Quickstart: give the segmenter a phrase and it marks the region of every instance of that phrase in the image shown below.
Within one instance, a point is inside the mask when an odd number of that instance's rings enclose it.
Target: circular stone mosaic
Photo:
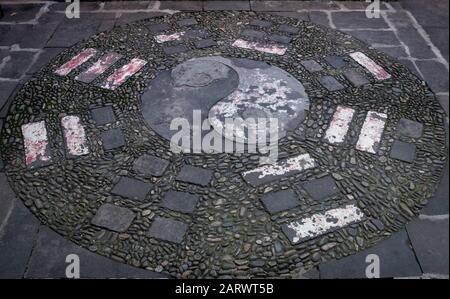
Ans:
[[[295,277],[322,262],[350,255],[375,244],[403,227],[420,209],[435,190],[447,158],[445,142],[444,112],[427,86],[399,63],[345,34],[306,22],[278,16],[241,12],[209,12],[205,13],[184,13],[145,20],[99,34],[64,51],[22,87],[10,108],[1,136],[1,152],[8,178],[17,195],[42,222],[72,241],[94,252],[128,264],[184,278],[251,277]],[[170,122],[173,117],[192,118],[192,109],[199,109],[203,118],[208,118],[215,129],[219,129],[225,117],[280,117],[279,157],[275,164],[260,165],[260,154],[240,153],[175,153],[170,150]]]

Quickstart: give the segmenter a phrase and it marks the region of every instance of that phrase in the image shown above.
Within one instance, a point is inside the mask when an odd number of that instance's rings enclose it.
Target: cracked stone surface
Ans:
[[[76,244],[116,261],[151,270],[157,269],[174,277],[256,277],[295,277],[299,269],[308,269],[355,254],[380,242],[404,228],[406,223],[418,214],[438,185],[448,155],[445,143],[445,113],[430,89],[398,61],[345,34],[295,18],[245,12],[184,13],[141,21],[93,36],[57,54],[18,91],[4,121],[0,143],[4,170],[16,195],[41,222]],[[310,104],[303,116],[286,129],[279,141],[280,160],[308,154],[315,164],[301,171],[290,170],[270,181],[254,176],[263,184],[249,184],[242,174],[259,167],[260,154],[175,154],[169,148],[170,130],[163,126],[175,115],[192,115],[191,110],[198,107],[207,118],[210,106],[224,101],[245,80],[227,61],[238,61],[239,67],[263,73],[277,68],[301,84]],[[332,230],[321,230],[315,225],[315,237],[292,243],[281,227],[292,222],[298,223],[297,236],[307,227],[301,220],[314,219],[351,205],[365,216],[341,226],[327,224]],[[52,155],[50,164],[31,170],[25,163],[25,147],[21,130],[22,125],[45,120],[48,145]],[[78,115],[85,129],[89,154],[69,160],[65,155],[65,146],[60,121],[64,115]],[[103,204],[112,204],[136,215],[124,232],[116,232],[112,226],[100,227],[90,223]],[[338,106],[353,108],[355,112],[341,144],[327,144],[323,139]],[[123,58],[89,84],[74,79],[106,53],[119,53]],[[201,37],[193,37],[158,44],[154,37],[161,33],[173,33],[189,29],[206,30],[216,45],[204,48],[195,47]],[[135,57],[148,63],[130,76],[116,76],[124,81],[113,91],[98,87],[111,75]],[[282,212],[270,215],[260,198],[291,189],[299,205],[287,204]],[[53,74],[56,69],[87,48],[96,48],[99,55],[66,76]],[[190,61],[205,61],[218,64],[210,81],[210,67],[193,77],[180,75],[178,85],[172,73]],[[150,155],[169,162],[163,170],[143,174],[135,169],[135,162],[144,155]],[[266,36],[257,37],[261,47],[246,49],[231,46],[246,29],[266,32]],[[196,196],[199,200],[191,213],[183,213],[182,196],[163,206],[164,197],[170,190]],[[407,162],[391,158],[391,149],[397,140],[411,144],[416,148],[415,157]],[[58,29],[49,44],[54,46],[72,44],[72,40],[92,34],[97,31],[78,32],[73,38],[67,33],[77,29]],[[91,109],[111,105],[116,120],[101,126],[92,119]],[[404,136],[396,127],[402,118],[422,124],[423,130],[419,137]],[[382,132],[372,130],[375,121],[370,118],[362,133],[363,124],[370,111],[388,115]],[[361,133],[379,150],[375,153],[355,149]],[[284,53],[273,51],[272,44],[283,41],[265,39],[274,35],[285,36]],[[349,56],[360,51],[375,63],[359,64]],[[333,77],[342,86],[328,85],[331,90],[321,87],[321,77]],[[349,70],[354,70],[368,81],[361,85],[347,75]],[[341,12],[334,14],[336,25],[345,28],[349,26]],[[372,74],[382,68],[392,77],[381,80]],[[420,242],[425,234],[411,226],[415,242]],[[328,56],[346,61],[345,65],[329,62]],[[425,265],[430,264],[423,247],[420,257]],[[384,29],[383,22],[374,19],[371,26]],[[154,114],[154,122],[148,122],[148,114]],[[297,95],[291,99],[299,101],[305,97]],[[144,106],[151,99],[155,106]],[[76,24],[82,29],[92,25]],[[14,69],[6,69],[14,77]],[[199,102],[189,102],[195,96]],[[28,229],[34,232],[35,223]]]

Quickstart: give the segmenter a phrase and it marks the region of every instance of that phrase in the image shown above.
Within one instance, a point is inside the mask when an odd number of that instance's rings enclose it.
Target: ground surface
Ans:
[[[5,34],[0,41],[3,60],[0,75],[7,108],[21,83],[66,47],[71,47],[20,91],[7,119],[3,136],[6,171],[15,190],[41,221],[77,243],[119,261],[154,270],[152,272],[121,265],[88,252],[59,237],[33,218],[7,185],[6,176],[2,174],[2,253],[4,277],[63,276],[66,251],[76,251],[92,268],[87,276],[152,276],[170,274],[176,277],[277,276],[301,276],[303,270],[320,264],[319,271],[312,270],[305,276],[338,277],[364,276],[365,255],[378,252],[382,262],[382,276],[397,277],[448,274],[448,186],[445,178],[419,218],[401,229],[436,187],[443,169],[446,156],[444,118],[432,95],[400,65],[357,42],[320,28],[301,22],[311,20],[349,33],[400,60],[416,74],[425,78],[444,107],[448,107],[448,64],[440,51],[445,45],[434,46],[430,41],[440,39],[428,33],[420,23],[424,11],[411,2],[406,4],[412,11],[406,11],[397,3],[385,6],[381,19],[366,20],[357,3],[317,3],[289,4],[236,2],[230,3],[192,2],[181,3],[139,3],[123,5],[108,3],[95,13],[96,3],[86,4],[86,17],[76,21],[66,21],[58,11],[62,4],[49,5],[50,13],[43,10],[50,3],[29,7],[9,5],[21,13],[7,15],[0,25]],[[170,69],[185,59],[209,54],[265,60],[286,70],[307,85],[306,90],[312,100],[310,119],[323,122],[324,128],[307,126],[281,142],[284,154],[289,157],[314,151],[338,105],[350,106],[358,111],[357,121],[360,129],[368,110],[396,112],[390,116],[378,155],[355,152],[353,147],[359,132],[350,133],[346,144],[335,148],[324,143],[321,150],[339,161],[347,159],[349,164],[336,166],[317,153],[312,154],[321,167],[254,188],[251,179],[242,182],[241,172],[254,168],[240,158],[232,161],[193,157],[169,157],[163,141],[140,121],[139,96],[154,74],[146,69],[114,92],[97,92],[96,87],[73,105],[74,89],[86,87],[74,81],[73,75],[62,79],[50,74],[52,70],[88,46],[99,48],[103,52],[114,50],[129,60],[137,56],[145,58],[161,70]],[[244,13],[239,19],[288,23],[304,35],[280,33],[291,38],[286,54],[281,57],[228,47],[245,29],[234,21],[208,26],[219,20],[236,17],[228,13],[190,14],[164,18],[155,23],[166,23],[177,28],[176,19],[197,18],[197,29],[206,29],[215,43],[201,48],[191,41],[185,42],[191,52],[176,43],[162,46],[154,42],[143,48],[140,36],[155,35],[147,21],[128,27],[121,25],[132,21],[160,15],[170,9],[196,10],[217,8],[267,11],[290,10],[270,16],[260,16]],[[56,125],[68,110],[81,116],[86,126],[92,155],[67,160],[59,127],[49,127],[49,136],[55,136],[53,165],[28,171],[23,160],[23,141],[17,133],[21,124],[52,118]],[[292,232],[281,229],[283,225],[300,217],[330,210],[353,202],[355,198],[365,215],[364,219],[343,229],[300,244],[289,242]],[[392,79],[375,85],[372,75],[344,55],[360,49],[379,63],[401,83],[398,87]],[[403,117],[417,121],[426,128],[420,134],[398,132],[398,121]],[[31,92],[37,97],[54,93],[46,109],[19,104]],[[297,50],[305,60],[314,60],[323,66],[316,73],[305,63],[294,68],[288,64]],[[126,132],[126,150],[104,147],[111,140],[102,134],[120,135],[120,130]],[[166,161],[146,162],[156,166],[151,174],[139,174],[139,165],[146,165],[142,154],[149,153]],[[368,174],[365,164],[374,165],[377,173],[389,172],[395,179],[381,175],[378,180],[368,181],[357,178]],[[107,122],[99,128],[99,119],[90,120],[91,110],[111,104],[114,111],[112,121],[110,111],[102,111],[99,117]],[[355,253],[400,229],[395,235],[368,250],[336,261],[325,261]],[[100,31],[114,28],[113,34],[104,35],[72,48],[73,44]],[[46,36],[19,39],[14,30],[35,30]],[[178,196],[198,204],[182,205],[165,194],[170,190],[183,193]],[[365,92],[390,98],[390,103],[371,102]],[[307,182],[321,185],[325,195],[308,192]],[[287,200],[280,205],[273,200],[291,198],[285,192],[291,191],[302,201],[297,203]],[[278,37],[260,23],[251,29]],[[191,175],[196,169],[183,169],[187,163],[200,167],[202,174]],[[357,82],[344,75],[350,69],[357,70]],[[102,178],[91,186],[82,174]],[[360,199],[369,190],[381,189],[372,198]],[[173,234],[162,233],[161,224],[174,227]],[[107,202],[127,208],[119,211],[111,209]],[[297,36],[306,36],[310,41],[304,47]],[[158,186],[148,196],[146,183]],[[413,142],[418,155],[407,156]],[[382,191],[385,180],[394,191]],[[351,101],[354,93],[367,102]],[[116,100],[117,94],[126,94],[126,100]],[[365,88],[353,87],[363,79]],[[411,198],[401,198],[404,192],[411,192]],[[110,222],[112,212],[120,221]],[[258,40],[258,32],[246,32]],[[90,85],[100,84],[106,77],[101,78]],[[188,181],[193,177],[203,178],[197,182]],[[48,256],[55,256],[53,263],[48,263]],[[131,214],[138,218],[130,225]],[[227,26],[231,27],[223,32],[216,30]],[[283,14],[297,19],[283,19]],[[326,100],[332,94],[335,101]],[[335,194],[334,183],[340,191]],[[71,195],[62,197],[60,191]],[[87,198],[86,193],[98,195]],[[241,198],[231,194],[246,195]]]

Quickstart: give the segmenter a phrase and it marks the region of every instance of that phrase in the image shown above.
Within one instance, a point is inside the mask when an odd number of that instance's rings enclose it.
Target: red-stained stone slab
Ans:
[[[240,39],[237,39],[233,44],[234,47],[242,48],[245,49],[254,50],[266,53],[280,55],[284,55],[287,49],[286,46],[274,44],[263,44],[258,42],[248,41]]]
[[[102,74],[121,58],[122,58],[122,55],[115,53],[108,53],[103,56],[97,61],[87,70],[76,77],[75,79],[82,82],[86,83],[90,83]]]
[[[68,156],[80,156],[85,155],[89,153],[89,149],[86,142],[86,137],[84,128],[81,123],[80,118],[77,116],[69,115],[71,116],[66,116],[61,119],[61,123],[63,128],[63,132],[67,149]]]
[[[58,68],[55,72],[55,74],[62,76],[66,76],[67,75],[75,69],[86,62],[94,56],[97,52],[97,50],[92,48],[89,48],[84,50],[80,53],[75,56],[70,60]]]
[[[25,160],[27,167],[33,168],[34,167],[46,165],[51,161],[51,157],[49,152],[48,143],[47,133],[45,121],[41,121],[39,122],[35,122],[22,125],[21,129],[24,138],[25,154]]]
[[[111,90],[114,90],[121,85],[128,79],[144,67],[147,63],[147,61],[137,58],[133,58],[131,62],[125,65],[116,71],[110,76],[106,80],[100,87]]]
[[[351,57],[357,62],[364,67],[371,73],[379,80],[385,80],[391,78],[391,75],[388,73],[380,66],[371,59],[361,52],[355,52],[350,54],[350,58]]]

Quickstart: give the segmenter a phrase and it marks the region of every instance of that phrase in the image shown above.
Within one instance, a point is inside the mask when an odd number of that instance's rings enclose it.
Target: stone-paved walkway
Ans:
[[[82,3],[82,14],[79,20],[67,20],[63,12],[66,4],[47,1],[0,1],[5,14],[0,20],[0,129],[16,90],[59,52],[79,41],[96,33],[137,20],[179,11],[246,10],[270,12],[276,15],[288,16],[310,21],[349,33],[399,60],[427,82],[436,94],[448,115],[448,2],[441,0],[426,1],[406,0],[399,2],[391,2],[382,5],[381,19],[366,19],[364,11],[366,3],[348,2],[247,1],[179,1],[95,2]],[[83,277],[164,277],[160,274],[127,266],[96,255],[71,243],[39,223],[15,196],[9,187],[0,162],[0,278],[38,277],[64,277],[66,255],[73,252],[80,256]],[[366,254],[377,253],[381,260],[381,276],[386,277],[448,277],[448,196],[448,167],[437,191],[418,219],[410,223],[405,229],[389,239],[364,252],[333,262],[321,265],[317,270],[307,273],[304,277],[323,278],[364,277]]]

